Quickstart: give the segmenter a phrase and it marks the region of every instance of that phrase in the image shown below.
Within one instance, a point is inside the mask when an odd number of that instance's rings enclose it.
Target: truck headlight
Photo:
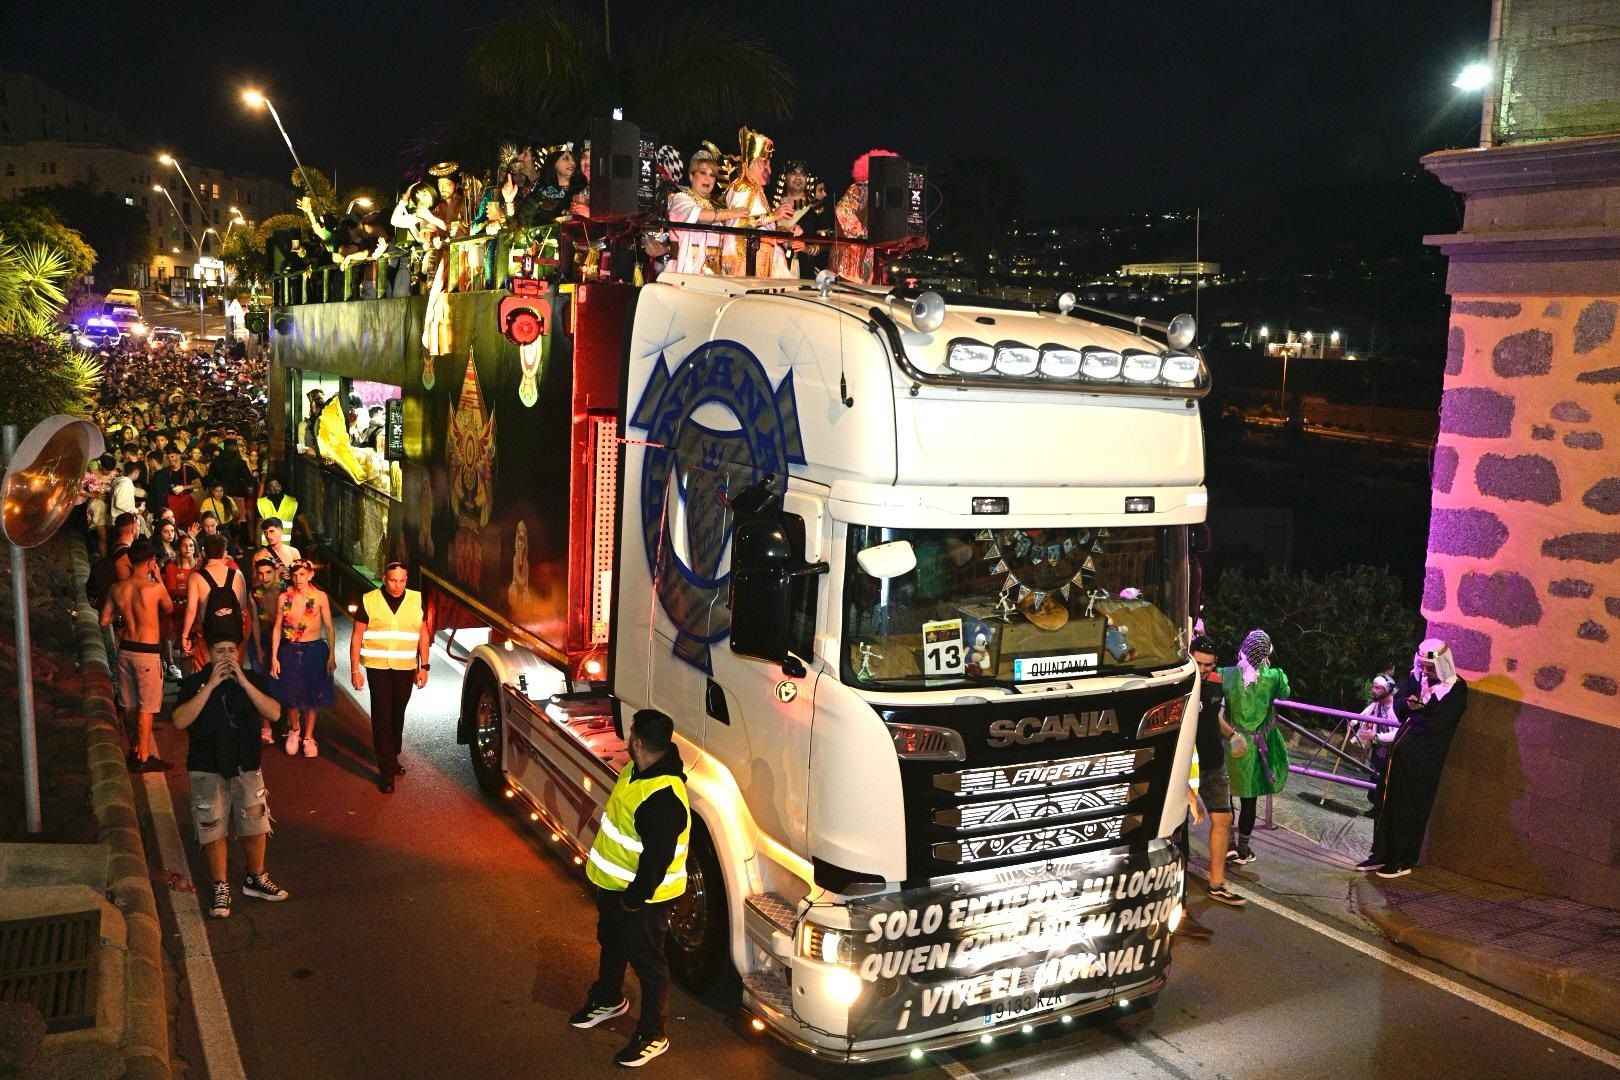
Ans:
[[[951,343],[948,350],[947,364],[955,372],[967,374],[980,374],[990,369],[995,358],[995,351],[990,345],[966,341],[960,341]]]
[[[1098,379],[1113,379],[1119,375],[1123,362],[1121,354],[1115,351],[1098,349],[1086,349],[1083,353],[1082,374],[1089,378]]]
[[[1137,382],[1149,382],[1159,377],[1162,365],[1161,357],[1157,353],[1135,352],[1124,354],[1123,375],[1125,379]]]
[[[828,964],[849,966],[853,962],[854,946],[852,935],[846,931],[824,927],[808,920],[801,922],[798,938],[798,951],[799,955]]]
[[[1176,383],[1192,383],[1198,376],[1200,367],[1198,357],[1182,354],[1172,354],[1165,357],[1161,374],[1164,381]]]
[[[953,761],[965,761],[966,753],[964,741],[960,733],[949,728],[917,724],[898,723],[888,725],[899,758],[911,760]]]

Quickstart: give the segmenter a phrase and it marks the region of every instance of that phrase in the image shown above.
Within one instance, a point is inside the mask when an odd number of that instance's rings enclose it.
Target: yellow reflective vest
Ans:
[[[650,898],[651,903],[666,902],[680,896],[686,889],[686,858],[691,825],[690,803],[684,781],[680,775],[659,775],[642,778],[631,778],[636,766],[631,762],[622,770],[607,802],[589,856],[586,875],[596,885],[608,891],[625,891],[635,878],[643,845],[635,826],[635,814],[641,803],[660,790],[671,789],[686,810],[686,824],[678,838],[673,858],[663,879]]]
[[[415,590],[406,590],[397,612],[390,609],[381,589],[376,589],[364,595],[363,604],[367,619],[363,632],[360,653],[364,667],[378,669],[413,670],[418,667],[418,643],[424,615],[421,593]]]
[[[290,535],[298,508],[298,499],[284,492],[278,503],[272,501],[266,496],[259,497],[256,504],[260,520],[267,518],[277,518],[281,523],[285,532]]]

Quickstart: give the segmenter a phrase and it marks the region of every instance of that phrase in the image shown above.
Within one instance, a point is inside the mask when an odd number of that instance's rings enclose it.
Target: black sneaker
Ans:
[[[1240,843],[1235,855],[1229,854],[1229,861],[1236,865],[1247,865],[1255,861],[1256,857],[1250,846],[1245,843]]]
[[[1371,855],[1356,864],[1355,870],[1359,872],[1370,872],[1378,870],[1385,865],[1385,861],[1381,858]]]
[[[619,1065],[633,1068],[640,1067],[669,1049],[669,1039],[665,1036],[654,1036],[636,1035],[615,1057],[615,1062]]]
[[[1413,867],[1396,864],[1388,864],[1375,872],[1379,878],[1390,879],[1402,877],[1412,873]]]
[[[585,1006],[569,1018],[569,1025],[579,1029],[589,1029],[613,1018],[626,1014],[629,1010],[628,998],[622,998],[618,1003],[610,1005],[599,1005],[587,1001]]]
[[[1182,916],[1174,932],[1177,937],[1202,940],[1211,938],[1213,934],[1212,930],[1184,911]]]
[[[143,773],[156,772],[166,772],[173,766],[154,755],[143,760],[136,770]]]
[[[1223,883],[1219,886],[1209,888],[1207,894],[1211,900],[1233,908],[1245,906],[1248,900],[1233,891]]]
[[[1225,857],[1226,861],[1231,862],[1237,860],[1239,857],[1239,852],[1236,847],[1232,847],[1227,850]]]
[[[277,902],[286,900],[289,896],[288,891],[276,885],[266,871],[259,874],[247,876],[244,882],[243,889],[244,894],[268,901]]]
[[[212,883],[212,900],[209,910],[209,915],[214,918],[221,919],[229,917],[232,903],[232,894],[228,882],[218,881]]]

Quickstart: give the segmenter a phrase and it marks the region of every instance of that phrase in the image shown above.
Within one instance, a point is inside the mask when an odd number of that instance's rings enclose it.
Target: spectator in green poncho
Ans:
[[[1265,631],[1256,628],[1246,636],[1239,651],[1238,664],[1221,670],[1224,721],[1244,738],[1228,740],[1227,765],[1231,794],[1239,799],[1240,809],[1236,846],[1228,851],[1225,858],[1237,865],[1245,865],[1255,860],[1250,841],[1255,823],[1258,797],[1283,791],[1288,775],[1288,759],[1285,743],[1275,721],[1274,702],[1291,696],[1287,674],[1270,664],[1274,646]]]

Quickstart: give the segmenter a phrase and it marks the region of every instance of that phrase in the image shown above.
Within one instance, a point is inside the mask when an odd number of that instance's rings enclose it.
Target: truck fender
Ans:
[[[456,742],[465,746],[471,741],[472,717],[468,698],[479,671],[486,671],[498,686],[517,685],[520,675],[524,676],[528,695],[535,700],[543,701],[552,695],[567,692],[566,674],[526,649],[505,650],[486,643],[473,648],[468,660],[463,678],[462,703],[457,722]]]
[[[724,881],[732,958],[740,971],[746,955],[744,925],[744,905],[747,897],[760,890],[750,879],[751,864],[757,851],[754,839],[755,826],[735,779],[725,767],[687,741],[678,737],[686,764],[688,798],[693,815],[702,822],[714,847]]]

